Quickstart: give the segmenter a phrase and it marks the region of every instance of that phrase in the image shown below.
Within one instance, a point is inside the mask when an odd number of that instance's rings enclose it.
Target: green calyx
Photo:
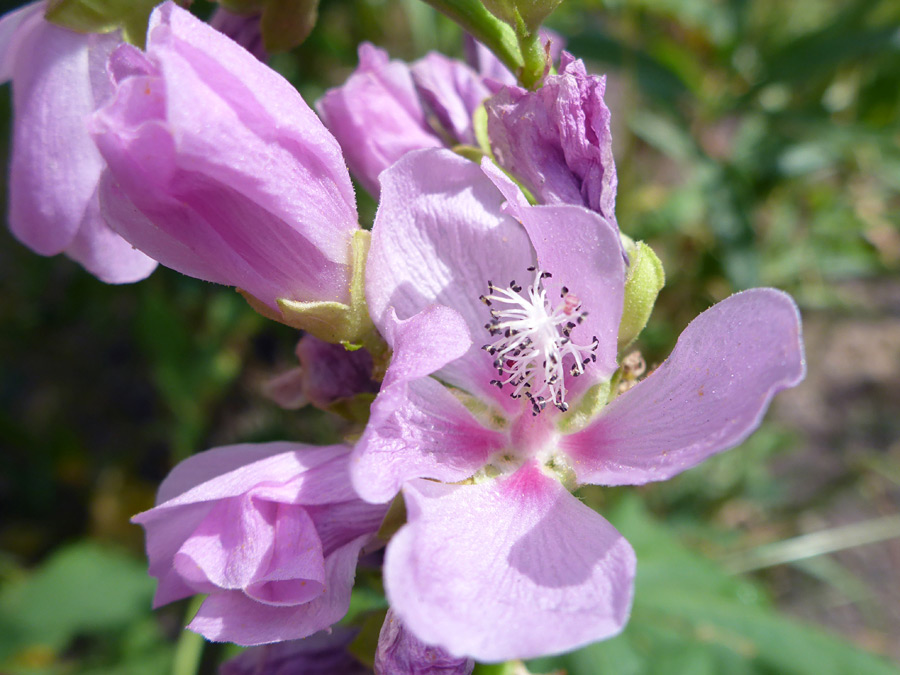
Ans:
[[[611,382],[607,380],[593,386],[561,417],[557,427],[560,433],[571,434],[584,428],[603,408],[610,398]]]
[[[647,324],[657,297],[665,282],[665,275],[661,262],[651,248],[643,242],[634,242],[626,239],[626,248],[630,261],[625,286],[623,313],[618,334],[618,348],[620,352],[632,344]]]
[[[369,231],[358,230],[351,240],[351,278],[349,286],[349,304],[335,301],[322,301],[304,302],[281,298],[276,300],[280,313],[252,296],[238,289],[253,308],[262,315],[308,333],[324,341],[336,344],[343,344],[349,351],[363,347],[369,350],[377,366],[387,357],[387,347],[375,328],[369,315],[365,297],[365,267],[371,236]]]

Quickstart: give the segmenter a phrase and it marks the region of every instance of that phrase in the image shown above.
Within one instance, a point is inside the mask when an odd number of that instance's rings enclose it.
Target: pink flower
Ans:
[[[406,627],[424,643],[489,662],[560,652],[616,634],[628,620],[636,559],[629,543],[605,520],[568,492],[580,484],[640,484],[670,477],[742,441],[755,429],[774,393],[799,383],[805,372],[797,308],[787,295],[769,288],[734,295],[698,317],[682,335],[670,358],[644,381],[606,404],[616,361],[617,328],[622,311],[625,270],[617,230],[594,211],[574,205],[529,206],[516,186],[487,160],[480,167],[444,150],[410,153],[382,175],[382,198],[374,227],[367,271],[367,296],[373,320],[393,350],[393,358],[351,465],[354,484],[364,500],[384,503],[402,489],[409,519],[387,546],[384,575],[388,600]]]
[[[250,645],[302,638],[331,626],[347,612],[358,557],[362,547],[374,537],[387,508],[363,503],[352,489],[348,473],[348,446],[313,447],[287,443],[226,446],[203,452],[180,463],[160,486],[156,506],[132,519],[146,529],[150,574],[159,580],[154,602],[157,606],[199,593],[209,594],[189,627],[211,640]]]
[[[143,280],[157,264],[111,231],[99,212],[96,189],[104,163],[87,131],[86,119],[112,90],[103,73],[105,58],[120,41],[116,35],[82,35],[56,26],[43,19],[44,2],[35,2],[0,18],[0,82],[12,81],[14,126],[9,188],[9,225],[16,238],[40,255],[66,254],[100,279],[113,284]]]

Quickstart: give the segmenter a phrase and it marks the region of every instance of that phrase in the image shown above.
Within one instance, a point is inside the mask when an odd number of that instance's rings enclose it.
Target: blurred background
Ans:
[[[611,520],[635,546],[640,564],[633,618],[622,637],[571,654],[530,664],[535,673],[564,667],[570,674],[893,673],[900,663],[900,124],[900,2],[885,0],[566,0],[547,22],[596,73],[607,73],[619,182],[617,217],[625,234],[650,243],[664,263],[668,279],[650,323],[637,345],[650,365],[660,364],[691,317],[735,291],[763,284],[790,291],[803,312],[809,374],[802,386],[778,396],[761,429],[745,443],[668,482],[641,488],[585,489],[579,495]],[[4,227],[0,239],[0,673],[210,673],[233,648],[206,644],[181,630],[190,608],[183,602],[152,613],[141,529],[128,523],[130,516],[151,506],[157,485],[175,463],[192,453],[221,444],[275,440],[331,442],[346,429],[318,410],[282,411],[262,394],[266,380],[295,366],[296,332],[258,317],[236,293],[162,270],[135,286],[104,286],[64,257],[41,258],[20,245]],[[356,45],[366,39],[409,61],[433,49],[460,56],[461,32],[418,0],[322,0],[318,25],[300,49],[269,60],[312,102],[327,88],[341,83],[356,65]],[[0,88],[0,152],[7,157],[11,91]],[[361,218],[370,224],[375,202],[361,196]],[[193,9],[205,17],[213,5],[197,1]]]

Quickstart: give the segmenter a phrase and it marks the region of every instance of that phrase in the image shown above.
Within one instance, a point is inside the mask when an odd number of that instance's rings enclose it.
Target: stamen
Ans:
[[[570,374],[575,377],[583,374],[585,367],[597,359],[594,352],[600,344],[596,336],[588,346],[575,345],[570,338],[571,331],[582,322],[587,313],[581,310],[581,302],[566,286],[562,287],[561,302],[552,309],[542,282],[552,275],[535,268],[528,268],[536,277],[524,296],[521,294],[523,287],[512,280],[508,289],[501,289],[488,282],[488,295],[479,297],[490,309],[492,320],[484,326],[491,335],[497,337],[496,341],[481,347],[495,358],[493,363],[501,379],[490,381],[500,389],[509,384],[513,389],[510,395],[514,398],[526,397],[531,405],[533,415],[537,415],[551,403],[564,412],[570,408],[565,401],[566,393],[563,360],[566,356],[573,356]]]

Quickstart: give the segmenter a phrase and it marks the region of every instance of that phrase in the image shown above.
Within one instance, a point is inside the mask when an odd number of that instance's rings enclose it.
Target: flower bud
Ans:
[[[110,225],[133,245],[166,265],[193,277],[237,287],[277,315],[280,301],[349,303],[353,234],[359,230],[353,189],[338,144],[290,84],[236,43],[169,1],[155,10],[151,19],[146,53],[122,44],[110,57],[110,72],[116,88],[112,99],[94,115],[91,126],[97,144],[108,165],[100,186],[101,205]]]
[[[658,294],[665,282],[665,274],[661,262],[651,248],[643,242],[626,242],[626,248],[630,261],[626,280],[623,313],[618,332],[618,348],[620,352],[632,343],[647,324]]]

